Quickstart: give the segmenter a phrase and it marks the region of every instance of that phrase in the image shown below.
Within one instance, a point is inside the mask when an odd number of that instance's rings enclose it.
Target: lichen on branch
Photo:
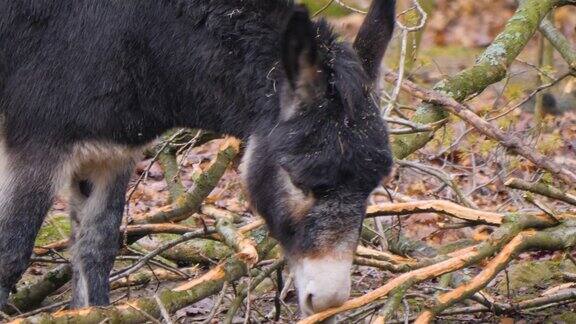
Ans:
[[[438,91],[458,101],[462,101],[470,96],[481,92],[489,86],[503,79],[506,75],[508,67],[519,54],[534,34],[542,20],[558,2],[553,0],[526,0],[521,2],[519,7],[504,29],[491,44],[479,57],[475,65],[453,76],[440,81],[434,86],[434,90]],[[433,137],[433,131],[394,136],[392,148],[396,159],[403,159],[410,155],[427,144]],[[418,109],[413,117],[412,122],[423,124],[430,124],[447,118],[447,112],[440,106],[429,103],[424,103]]]

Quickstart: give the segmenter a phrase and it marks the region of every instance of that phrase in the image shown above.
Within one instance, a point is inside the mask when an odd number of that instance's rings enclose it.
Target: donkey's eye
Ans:
[[[287,171],[282,168],[279,173],[279,179],[283,194],[284,201],[291,212],[293,218],[299,218],[304,216],[314,203],[314,197],[311,191],[303,187],[302,184],[298,184],[294,182]]]

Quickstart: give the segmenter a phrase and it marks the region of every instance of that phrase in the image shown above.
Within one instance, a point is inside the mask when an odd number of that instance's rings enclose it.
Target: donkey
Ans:
[[[279,241],[294,272],[300,307],[306,315],[343,303],[349,297],[351,265],[369,194],[390,171],[392,161],[386,126],[380,117],[375,92],[379,67],[394,26],[394,0],[374,0],[353,47],[340,41],[325,21],[312,21],[305,9],[287,0],[45,0],[41,1],[15,0],[0,2],[0,306],[5,306],[8,296],[27,266],[38,230],[59,189],[68,186],[71,200],[73,288],[71,308],[109,304],[109,276],[119,244],[119,232],[127,185],[141,149],[164,132],[175,127],[201,128],[236,136],[248,142],[240,168],[253,210],[264,217],[272,235]]]

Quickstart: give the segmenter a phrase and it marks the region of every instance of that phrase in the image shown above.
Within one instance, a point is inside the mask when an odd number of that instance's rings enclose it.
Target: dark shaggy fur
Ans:
[[[0,186],[0,307],[27,265],[36,233],[56,191],[49,183],[60,177],[58,173],[77,145],[88,142],[128,149],[145,145],[167,130],[176,127],[201,128],[257,141],[245,176],[253,207],[265,217],[273,235],[279,239],[289,254],[313,254],[329,249],[343,237],[357,239],[368,195],[389,171],[392,160],[386,130],[372,92],[379,63],[389,38],[375,37],[368,47],[358,42],[356,47],[362,58],[347,44],[341,43],[324,21],[309,23],[307,16],[290,1],[274,0],[7,0],[0,2],[0,114],[2,122],[0,135],[8,166],[5,171],[16,184],[12,189]],[[90,292],[74,293],[74,306],[107,304],[107,279],[117,247],[109,245],[117,235],[122,209],[122,199],[132,161],[128,159],[106,174],[105,180],[91,168],[72,172],[72,186],[77,189],[72,213],[75,221],[75,291],[87,283]],[[280,172],[286,172],[294,186],[315,201],[304,217],[295,218],[287,204]],[[379,7],[393,13],[394,1],[377,1]],[[94,196],[101,200],[99,212],[87,207]]]

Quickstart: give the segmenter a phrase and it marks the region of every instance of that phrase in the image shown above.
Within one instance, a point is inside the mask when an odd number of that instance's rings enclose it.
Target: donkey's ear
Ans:
[[[282,40],[282,63],[288,80],[292,89],[293,90],[305,96],[313,95],[323,83],[322,78],[321,65],[319,57],[315,31],[306,8],[302,6],[296,6],[285,28]]]
[[[373,82],[378,78],[380,64],[392,36],[395,23],[395,0],[373,0],[370,7],[367,15],[361,27],[354,43],[354,47],[361,61],[366,72]]]

